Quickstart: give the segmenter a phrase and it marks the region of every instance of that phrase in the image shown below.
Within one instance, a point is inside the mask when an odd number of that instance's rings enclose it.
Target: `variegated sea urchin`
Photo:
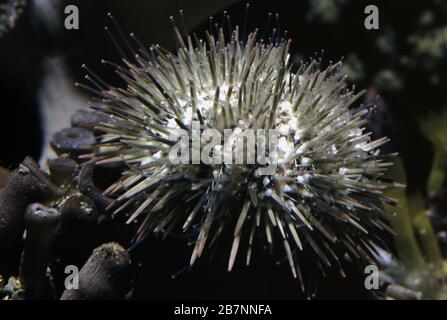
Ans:
[[[104,192],[116,200],[109,209],[116,214],[126,211],[129,215],[128,222],[142,218],[136,239],[140,239],[149,232],[171,233],[180,230],[184,232],[193,228],[197,231],[190,264],[200,257],[206,246],[210,247],[225,234],[233,233],[233,241],[227,245],[230,252],[228,270],[232,268],[240,246],[244,248],[248,265],[255,240],[282,247],[295,277],[302,278],[299,263],[301,250],[308,249],[314,253],[317,266],[329,266],[335,263],[343,274],[340,258],[346,254],[353,260],[374,259],[374,252],[382,231],[387,229],[385,206],[395,202],[383,196],[383,189],[394,185],[382,177],[392,155],[381,155],[378,148],[388,139],[384,138],[373,141],[370,133],[365,131],[367,108],[350,108],[363,92],[355,93],[347,87],[344,76],[340,74],[340,63],[332,64],[322,71],[315,60],[303,65],[294,73],[289,57],[290,40],[279,38],[268,42],[258,41],[256,32],[241,40],[237,26],[232,33],[230,41],[226,41],[222,29],[214,34],[206,33],[206,42],[190,36],[184,38],[175,27],[179,47],[175,55],[155,45],[147,50],[141,46],[134,63],[124,59],[126,67],[117,67],[117,71],[127,84],[127,90],[110,87],[98,79],[92,80],[100,89],[101,98],[91,102],[94,109],[111,117],[113,121],[97,125],[104,132],[90,158],[98,165],[126,164],[121,177]],[[251,129],[276,129],[278,133],[277,157],[278,163],[274,173],[267,176],[256,174],[261,164],[173,164],[167,155],[176,142],[171,133],[179,129],[191,131],[192,121],[199,121],[202,129],[212,128],[220,131],[239,128],[235,132]]]

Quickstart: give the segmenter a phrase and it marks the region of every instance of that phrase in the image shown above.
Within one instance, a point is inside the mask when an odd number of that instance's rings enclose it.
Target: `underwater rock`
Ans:
[[[47,207],[38,203],[35,203],[28,206],[25,213],[26,239],[20,267],[20,279],[26,291],[27,298],[39,299],[51,297],[51,291],[46,272],[51,252],[55,229],[60,220],[61,213],[55,209]]]
[[[131,260],[126,250],[116,243],[106,243],[95,249],[90,257],[79,272],[79,289],[66,289],[61,296],[61,300],[79,300],[102,299],[123,299],[131,288],[131,279],[130,275],[131,267]]]
[[[55,152],[59,155],[66,153],[74,155],[79,155],[89,150],[89,146],[95,142],[95,138],[91,131],[85,129],[79,128],[66,128],[56,133],[53,137],[51,141],[51,145]]]
[[[0,254],[2,257],[0,269],[4,268],[8,265],[14,264],[14,258],[10,259],[2,258],[10,255],[15,256],[20,252],[21,244],[20,246],[21,239],[24,229],[24,213],[25,209],[28,204],[46,199],[51,199],[60,195],[59,191],[55,185],[49,180],[47,176],[32,159],[28,157],[23,162],[17,169],[13,171],[6,184],[0,191]]]

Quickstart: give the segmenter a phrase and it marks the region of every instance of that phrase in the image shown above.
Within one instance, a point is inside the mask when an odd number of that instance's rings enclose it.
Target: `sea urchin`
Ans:
[[[238,27],[233,30],[229,41],[225,41],[224,30],[206,33],[206,41],[190,36],[184,38],[175,26],[178,44],[177,54],[170,53],[156,45],[147,50],[141,46],[134,62],[124,59],[125,66],[117,66],[117,72],[127,84],[127,89],[114,88],[97,79],[90,78],[99,89],[100,98],[91,102],[94,109],[111,117],[113,121],[97,124],[103,132],[91,157],[97,165],[125,165],[121,177],[104,192],[116,200],[109,209],[115,214],[127,211],[129,223],[137,219],[143,219],[136,234],[136,241],[150,232],[168,233],[193,229],[197,231],[190,264],[225,234],[232,234],[232,244],[228,242],[229,256],[228,270],[232,269],[241,243],[246,249],[246,263],[249,264],[254,242],[261,240],[273,247],[274,242],[283,248],[294,277],[302,278],[298,261],[303,248],[312,251],[320,268],[335,263],[343,274],[340,258],[346,254],[353,260],[372,259],[382,230],[388,230],[384,206],[395,202],[383,196],[383,190],[395,184],[382,178],[392,155],[382,155],[378,149],[387,139],[372,140],[370,132],[365,130],[367,109],[350,107],[364,92],[355,93],[346,87],[346,77],[340,74],[340,63],[332,64],[322,70],[314,59],[294,72],[289,57],[290,40],[277,37],[267,42],[258,41],[256,31],[244,39],[240,38]],[[228,128],[233,134],[223,135],[219,145],[253,130],[264,129],[275,130],[277,136],[265,139],[277,142],[275,151],[267,151],[267,163],[173,163],[168,155],[179,139],[174,133],[182,130],[190,135],[198,122],[201,133],[210,128],[222,133]],[[188,144],[188,152],[194,153],[194,143],[204,146],[209,142],[205,135],[199,135],[199,140]],[[272,165],[274,160],[276,168],[265,176],[258,170]],[[224,155],[249,151],[224,148]],[[216,155],[218,149],[211,147],[208,154]]]

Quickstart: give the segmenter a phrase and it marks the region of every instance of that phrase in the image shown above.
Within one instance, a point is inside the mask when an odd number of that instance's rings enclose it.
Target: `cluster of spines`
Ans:
[[[371,141],[370,133],[364,133],[366,108],[355,112],[349,108],[364,92],[356,94],[346,88],[345,78],[339,75],[340,62],[320,71],[315,60],[293,73],[288,58],[290,39],[267,43],[257,42],[257,32],[249,34],[246,41],[240,41],[238,27],[233,32],[230,42],[226,42],[222,27],[216,35],[206,32],[207,42],[188,36],[185,40],[174,25],[179,47],[176,56],[156,45],[147,50],[142,45],[133,63],[124,58],[125,67],[116,66],[117,72],[128,84],[127,90],[107,86],[90,71],[92,83],[100,90],[93,90],[102,98],[93,103],[93,108],[114,117],[115,121],[97,125],[105,132],[92,159],[99,165],[126,163],[128,167],[118,181],[105,191],[117,199],[109,208],[116,214],[130,210],[129,223],[145,214],[136,236],[137,241],[148,232],[171,232],[179,225],[185,233],[196,220],[199,232],[191,258],[191,266],[202,254],[206,245],[213,246],[230,220],[235,223],[228,268],[232,269],[244,229],[249,228],[246,261],[249,265],[256,231],[261,230],[268,244],[273,245],[275,228],[279,233],[294,277],[302,278],[296,252],[303,249],[303,238],[318,258],[317,265],[331,266],[334,260],[343,274],[339,253],[332,249],[337,242],[352,259],[374,259],[374,246],[381,238],[375,233],[388,229],[384,204],[395,205],[394,200],[386,198],[381,191],[396,184],[384,182],[381,178],[393,155],[381,155],[378,150],[387,138]],[[294,135],[284,134],[286,142],[293,144],[293,152],[288,154],[274,175],[267,177],[255,176],[252,166],[223,166],[171,165],[166,154],[175,142],[169,139],[171,128],[167,127],[170,119],[174,119],[176,127],[190,130],[189,124],[196,119],[206,127],[218,129],[241,127],[245,129],[278,128],[289,121],[296,120]],[[239,203],[240,212],[228,210],[226,202]]]

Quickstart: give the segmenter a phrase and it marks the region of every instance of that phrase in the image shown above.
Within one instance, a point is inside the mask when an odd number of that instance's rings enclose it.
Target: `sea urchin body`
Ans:
[[[148,51],[141,47],[135,63],[125,60],[126,67],[118,67],[117,72],[127,83],[127,90],[99,85],[101,98],[92,103],[94,109],[113,117],[113,121],[97,125],[104,132],[91,158],[98,165],[126,164],[122,177],[105,191],[116,199],[110,210],[117,214],[128,211],[130,222],[138,218],[141,222],[136,239],[150,232],[163,232],[197,230],[190,265],[225,234],[232,233],[232,243],[228,243],[229,255],[228,270],[232,269],[236,257],[244,246],[246,263],[249,264],[255,240],[282,247],[295,277],[301,277],[299,266],[300,251],[304,249],[314,252],[318,266],[338,265],[343,273],[339,257],[347,255],[353,260],[374,258],[375,243],[380,242],[379,232],[387,229],[385,205],[394,203],[383,195],[383,190],[393,184],[382,179],[391,156],[380,154],[379,148],[387,139],[372,140],[365,128],[367,108],[351,108],[361,94],[348,89],[338,63],[321,70],[315,60],[293,72],[288,52],[290,41],[280,39],[273,43],[257,41],[256,31],[241,42],[237,26],[229,41],[225,41],[222,29],[215,35],[207,33],[206,41],[182,37],[176,29],[179,46],[176,55],[154,45]],[[266,176],[258,173],[267,164],[203,163],[172,163],[168,154],[177,141],[173,132],[180,130],[191,132],[194,122],[200,123],[201,130],[214,129],[220,132],[230,128],[236,136],[248,130],[263,129],[276,130],[275,170]],[[209,142],[202,136],[199,146]],[[232,154],[234,149],[225,149]]]

